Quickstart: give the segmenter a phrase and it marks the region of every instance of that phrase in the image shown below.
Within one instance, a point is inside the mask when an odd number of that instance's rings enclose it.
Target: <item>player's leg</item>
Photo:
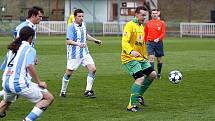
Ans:
[[[24,120],[27,121],[34,121],[42,115],[42,114],[54,100],[54,98],[52,94],[46,89],[44,89],[40,88],[37,84],[33,83],[32,83],[29,88],[23,90],[20,94],[21,95],[25,97],[29,100],[34,103],[36,103],[36,104],[32,110],[26,117]]]
[[[157,74],[158,72],[157,77],[159,80],[161,77],[161,72],[163,64],[163,62],[161,60],[162,57],[157,57],[157,66],[158,71]]]
[[[13,93],[8,93],[4,92],[3,99],[0,103],[0,118],[2,118],[6,116],[6,111],[11,104],[11,103],[16,101],[17,95]]]
[[[155,50],[155,55],[157,58],[157,67],[158,71],[157,74],[157,78],[160,79],[161,77],[161,72],[163,64],[163,62],[161,60],[162,56],[164,56],[163,43],[162,41],[158,41],[160,42],[156,43]]]
[[[138,98],[140,97],[141,93],[142,85],[143,87],[144,76],[142,72],[143,71],[140,71],[134,74],[135,78],[136,78],[134,83],[133,84],[131,88],[131,93],[129,105],[127,106],[127,110],[130,111],[135,112],[139,111],[139,107],[138,109],[137,105],[138,100],[139,102]]]
[[[72,70],[67,69],[62,79],[62,84],[60,96],[62,97],[66,97],[66,93],[69,82],[69,80],[71,76],[74,71]]]
[[[132,75],[135,80],[131,87],[131,92],[129,104],[128,103],[127,110],[130,111],[135,112],[139,111],[139,108],[137,106],[138,96],[140,96],[142,86],[144,79],[144,75],[142,71],[141,64],[137,61],[131,61],[125,64],[124,65],[125,69],[126,68],[130,75]]]
[[[152,68],[154,69],[154,60],[155,56],[153,55],[148,55],[148,58]]]
[[[95,78],[96,69],[95,65],[91,64],[89,64],[86,66],[88,70],[87,81],[87,83],[86,88],[84,94],[86,97],[96,98],[94,91],[92,89]]]
[[[146,69],[142,72],[146,75],[147,75],[145,79],[144,80],[143,87],[142,85],[141,95],[143,95],[148,88],[156,77],[156,72],[150,67]]]
[[[154,58],[155,60],[154,52],[155,46],[155,42],[151,42],[149,41],[148,40],[147,45],[148,59],[150,63],[152,68],[154,69]]]
[[[62,79],[62,85],[60,95],[62,97],[66,97],[66,92],[69,82],[69,80],[74,71],[78,68],[81,62],[80,59],[68,59],[67,62],[67,69]]]
[[[143,97],[142,97],[145,92],[151,84],[156,77],[156,73],[152,67],[151,67],[150,63],[146,60],[143,62],[141,62],[141,66],[143,71],[143,74],[146,75],[146,76],[143,83],[141,90],[140,96],[138,98],[138,102],[142,105],[144,105],[144,101]]]
[[[11,103],[12,102],[7,102],[4,100],[3,99],[0,103],[0,118],[2,118],[6,116],[6,111],[10,105]]]
[[[96,67],[94,62],[91,56],[90,55],[89,53],[86,57],[87,58],[84,58],[82,63],[83,65],[84,66],[88,69],[87,82],[86,88],[84,94],[84,96],[92,98],[96,98],[94,91],[92,89],[95,78],[96,71]]]

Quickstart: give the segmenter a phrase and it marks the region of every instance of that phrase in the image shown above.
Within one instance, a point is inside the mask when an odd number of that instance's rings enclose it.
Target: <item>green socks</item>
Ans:
[[[150,85],[151,85],[152,81],[147,78],[149,77],[145,77],[145,79],[143,85],[141,85],[141,90],[140,95],[142,96],[146,90],[147,90]]]
[[[137,97],[140,95],[141,89],[142,86],[135,83],[134,82],[131,88],[131,92],[130,101],[128,107],[130,107],[134,105],[137,105]]]

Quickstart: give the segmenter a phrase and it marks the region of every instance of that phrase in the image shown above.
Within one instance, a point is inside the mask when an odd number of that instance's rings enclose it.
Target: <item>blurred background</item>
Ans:
[[[184,22],[191,23],[211,23],[215,22],[215,0],[26,0],[0,0],[0,36],[9,35],[18,24],[26,19],[28,9],[35,5],[40,6],[44,9],[45,14],[42,22],[38,26],[37,32],[51,35],[52,34],[65,34],[67,26],[66,22],[72,13],[75,8],[80,8],[84,10],[85,14],[85,21],[87,24],[88,30],[91,34],[96,35],[120,35],[124,24],[131,19],[134,15],[134,11],[137,6],[146,5],[150,9],[157,8],[161,10],[161,18],[166,22],[167,26],[167,36],[180,36],[180,32],[182,28],[180,28],[180,23]],[[201,29],[201,27],[197,27],[197,29]]]

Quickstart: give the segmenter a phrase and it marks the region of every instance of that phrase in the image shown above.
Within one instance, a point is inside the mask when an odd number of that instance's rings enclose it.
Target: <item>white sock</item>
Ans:
[[[86,90],[92,90],[93,83],[95,78],[95,74],[94,74],[90,72],[89,71],[87,78],[87,83]]]
[[[43,110],[35,106],[25,119],[27,121],[34,121],[39,117],[40,117],[43,112]]]
[[[3,91],[5,90],[1,90],[0,93],[0,97],[3,97],[5,92]]]
[[[62,83],[61,93],[62,92],[66,93],[64,92],[66,92],[69,81],[70,80],[66,80],[63,76]]]

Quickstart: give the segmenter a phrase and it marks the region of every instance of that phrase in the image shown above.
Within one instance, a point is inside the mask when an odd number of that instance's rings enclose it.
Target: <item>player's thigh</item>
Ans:
[[[37,103],[38,102],[42,99],[43,99],[43,93],[49,92],[47,91],[49,90],[39,87],[38,84],[32,82],[32,83],[29,84],[29,87],[27,87],[23,89],[22,90],[19,94],[20,95],[26,98],[33,103]]]
[[[164,56],[163,42],[162,41],[158,41],[160,42],[156,43],[155,50],[155,55],[156,57],[160,57]]]
[[[148,60],[143,60],[145,61],[139,62],[141,63],[141,67],[143,71],[143,74],[148,75],[146,76],[151,75],[149,74],[155,70],[151,67],[151,65]]]
[[[84,57],[81,64],[82,64],[82,66],[92,65],[96,66],[95,65],[94,61],[91,55],[89,54],[87,54],[86,57]]]
[[[129,62],[125,64],[123,64],[123,65],[126,69],[128,73],[132,76],[138,72],[142,72],[141,64],[137,61],[134,60]]]
[[[154,55],[154,49],[155,43],[153,42],[148,41],[147,44],[147,49],[148,55]]]
[[[81,62],[81,59],[68,59],[67,62],[67,69],[70,70],[78,70],[76,69],[80,66]]]

